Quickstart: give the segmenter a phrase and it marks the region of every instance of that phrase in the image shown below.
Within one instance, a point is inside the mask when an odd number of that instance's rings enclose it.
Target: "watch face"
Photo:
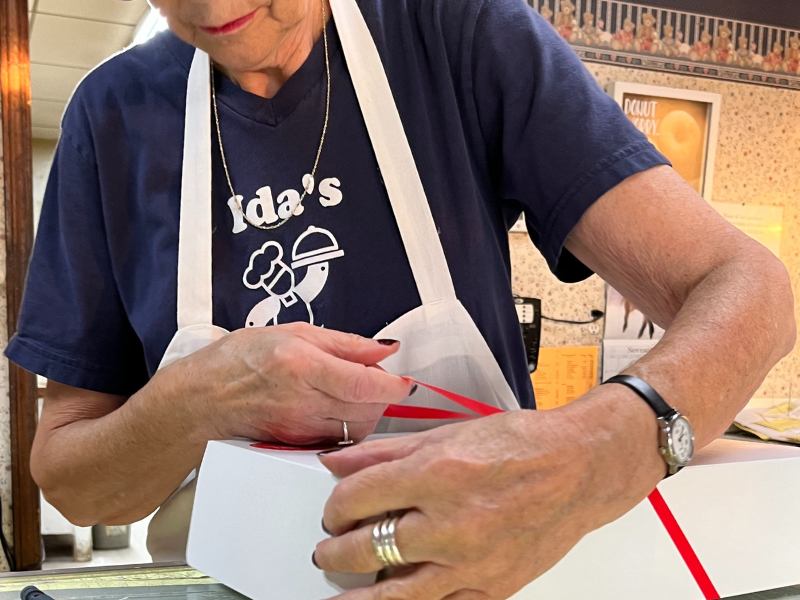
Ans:
[[[671,444],[674,457],[680,465],[685,465],[691,460],[694,450],[693,430],[689,422],[685,417],[679,416],[671,423]]]

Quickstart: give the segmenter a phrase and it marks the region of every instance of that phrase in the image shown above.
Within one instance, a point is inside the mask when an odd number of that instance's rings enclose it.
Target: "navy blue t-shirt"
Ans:
[[[635,172],[666,163],[595,82],[565,42],[521,0],[359,0],[360,5],[381,54],[441,238],[458,296],[476,322],[521,404],[532,408],[534,401],[511,291],[507,229],[524,210],[531,238],[560,279],[577,282],[590,272],[563,248],[566,238],[588,207],[604,193]],[[70,386],[130,396],[153,375],[176,328],[177,251],[186,81],[194,49],[166,32],[105,62],[82,81],[68,106],[46,193],[17,333],[7,349],[7,356],[27,369]],[[232,208],[217,144],[213,144],[213,259],[214,323],[231,331],[246,326],[248,317],[258,326],[312,319],[315,325],[371,336],[420,302],[336,34],[335,24],[329,25],[332,86],[330,122],[313,192],[303,201],[304,211],[276,230],[264,231],[245,224]],[[299,194],[302,179],[312,166],[323,122],[325,83],[322,43],[271,100],[248,94],[218,72],[216,76],[223,143],[235,190],[250,218],[267,224]],[[324,250],[328,280],[304,302],[258,303],[298,287]],[[289,269],[279,278],[265,276],[278,256]]]

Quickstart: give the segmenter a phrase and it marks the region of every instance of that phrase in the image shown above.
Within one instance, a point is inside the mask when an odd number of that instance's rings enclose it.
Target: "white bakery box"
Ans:
[[[199,476],[190,532],[187,558],[190,565],[253,599],[315,600],[334,596],[346,588],[370,583],[370,576],[328,576],[312,566],[311,555],[316,543],[326,535],[321,528],[322,508],[336,481],[312,452],[291,452],[256,449],[247,441],[209,442]],[[658,486],[663,497],[719,596],[725,597],[800,584],[800,448],[721,438],[699,453],[693,465]],[[702,590],[649,501],[644,501],[618,520],[586,536],[560,563],[514,596],[515,600],[644,600],[701,600],[715,596]]]

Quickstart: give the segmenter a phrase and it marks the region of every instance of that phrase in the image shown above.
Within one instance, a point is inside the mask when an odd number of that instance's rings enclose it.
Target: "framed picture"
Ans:
[[[610,92],[636,127],[645,134],[655,147],[671,161],[675,170],[707,200],[712,200],[714,167],[722,99],[719,94],[616,81],[611,87]]]

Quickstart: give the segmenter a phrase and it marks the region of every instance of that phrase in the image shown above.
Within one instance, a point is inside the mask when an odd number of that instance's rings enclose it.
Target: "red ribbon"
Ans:
[[[648,497],[650,502],[687,567],[706,600],[719,600],[720,596],[659,490],[655,489]],[[407,405],[389,405],[384,413],[384,417],[410,419],[468,419],[480,416],[488,416],[504,412],[502,409],[438,387],[415,380],[417,385],[428,389],[475,413],[472,414],[435,408]],[[329,449],[330,445],[319,447],[297,447],[263,442],[252,445],[253,447],[274,450],[305,451]]]
[[[502,409],[438,387],[415,380],[414,383],[446,398],[462,407],[472,411],[477,414],[471,414],[432,408],[409,405],[389,405],[384,413],[385,417],[413,419],[469,419],[478,416],[487,416],[504,412]]]
[[[406,419],[440,420],[469,419],[479,416],[486,416],[503,412],[501,409],[450,391],[418,381],[413,381],[418,385],[441,395],[462,407],[475,412],[472,414],[429,407],[394,404],[388,406],[384,413],[383,417]],[[252,447],[260,449],[286,451],[320,451],[333,448],[330,444],[306,446],[298,446],[285,444],[278,442],[258,442],[252,444]]]
[[[647,497],[665,528],[706,600],[719,600],[720,596],[709,577],[669,507],[658,489],[656,489]]]

